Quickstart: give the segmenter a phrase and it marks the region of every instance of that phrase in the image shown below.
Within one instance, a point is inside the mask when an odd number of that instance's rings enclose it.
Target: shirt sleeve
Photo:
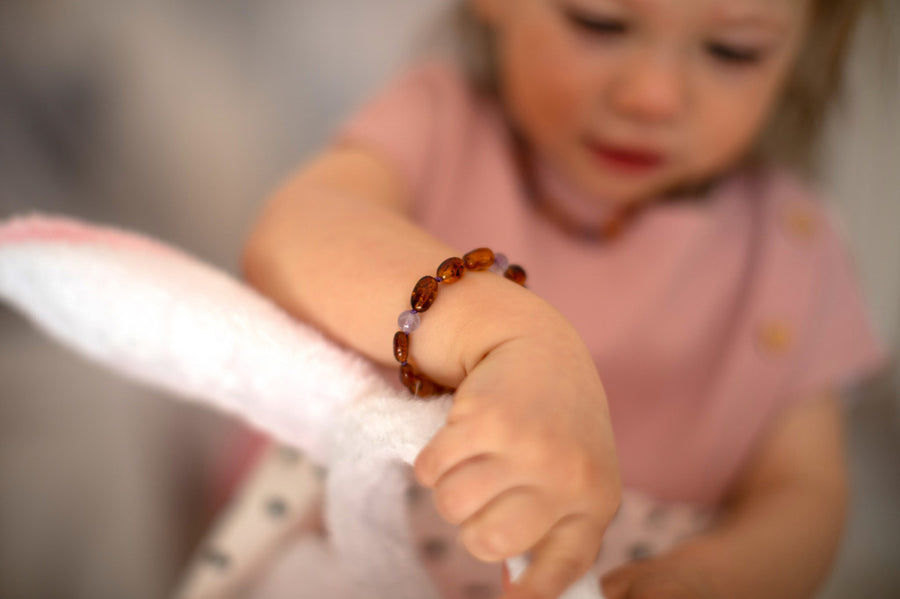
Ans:
[[[458,84],[449,66],[439,63],[427,63],[413,68],[401,74],[367,102],[340,127],[335,136],[334,143],[360,145],[382,156],[397,172],[413,198],[419,197],[421,188],[428,175],[428,171],[438,149],[436,141],[438,121],[448,109],[447,88]]]
[[[825,209],[817,208],[816,212],[816,258],[813,266],[815,270],[808,302],[805,326],[798,340],[798,352],[789,377],[789,397],[801,399],[826,390],[844,391],[851,384],[859,381],[879,369],[886,362],[887,352],[871,324],[866,303],[861,292],[853,261],[840,234]]]

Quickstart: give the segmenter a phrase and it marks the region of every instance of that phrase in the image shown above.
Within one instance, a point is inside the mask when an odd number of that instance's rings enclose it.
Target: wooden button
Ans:
[[[759,330],[759,341],[762,348],[766,353],[774,355],[779,355],[788,350],[792,342],[792,336],[790,328],[782,322],[772,321],[763,324]]]
[[[789,234],[793,237],[804,241],[812,238],[816,230],[816,221],[811,211],[804,207],[794,205],[787,208],[783,216],[783,224]]]

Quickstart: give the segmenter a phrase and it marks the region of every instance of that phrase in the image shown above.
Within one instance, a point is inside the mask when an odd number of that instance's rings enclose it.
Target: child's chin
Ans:
[[[591,188],[591,194],[604,200],[608,205],[622,207],[642,202],[656,197],[665,192],[668,187],[664,182],[656,182],[652,180],[640,180],[618,181],[608,177],[603,180],[595,181]]]

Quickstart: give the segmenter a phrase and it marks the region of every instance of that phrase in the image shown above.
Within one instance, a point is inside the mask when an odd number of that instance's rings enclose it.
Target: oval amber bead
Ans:
[[[438,282],[434,277],[428,276],[424,276],[419,280],[415,286],[411,296],[411,307],[417,312],[424,312],[431,306],[436,298],[438,289]]]
[[[600,237],[604,240],[610,241],[616,238],[623,232],[625,224],[622,218],[614,218],[604,223],[600,227]]]
[[[400,380],[405,387],[414,395],[418,397],[427,397],[436,394],[441,387],[423,375],[417,374],[410,364],[405,364],[400,367]]]
[[[407,362],[409,350],[409,335],[401,331],[397,331],[394,336],[393,341],[394,356],[398,362],[403,363]]]
[[[470,270],[486,270],[494,263],[494,253],[488,248],[479,248],[469,252],[463,256],[466,267]]]
[[[417,377],[412,366],[409,364],[404,364],[400,366],[399,373],[401,383],[412,392],[415,392],[416,381]]]
[[[438,268],[436,273],[443,283],[451,283],[460,279],[463,274],[465,267],[465,263],[462,258],[455,257],[451,257],[442,262]]]
[[[526,281],[526,274],[523,268],[518,265],[514,264],[509,266],[504,274],[505,277],[520,285],[524,285]]]
[[[400,377],[401,382],[406,385],[416,377],[414,370],[411,364],[407,363],[401,365],[399,369]]]
[[[417,377],[416,388],[413,392],[417,397],[428,397],[437,394],[441,388],[438,384],[424,376],[421,375]]]

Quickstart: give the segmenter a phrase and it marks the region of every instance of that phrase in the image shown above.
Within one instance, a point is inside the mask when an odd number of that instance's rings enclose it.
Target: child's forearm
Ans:
[[[776,421],[736,486],[734,496],[720,522],[708,533],[684,544],[662,559],[666,567],[692,575],[696,581],[711,590],[711,596],[733,599],[798,599],[810,597],[826,575],[838,545],[846,507],[846,471],[843,450],[842,413],[835,396],[825,394],[792,407]]]
[[[599,549],[602,533],[618,505],[620,486],[605,395],[590,353],[578,334],[559,312],[525,288],[492,273],[468,272],[462,282],[440,286],[440,295],[413,336],[410,352],[419,369],[437,382],[457,388],[446,423],[417,457],[415,468],[418,481],[434,490],[435,501],[447,521],[460,526],[461,541],[474,556],[491,561],[531,552],[532,561],[517,585],[532,596],[555,597],[586,572]],[[433,275],[442,260],[472,248],[450,248],[407,221],[382,167],[360,154],[343,156],[324,167],[313,166],[280,190],[269,203],[247,245],[244,270],[251,283],[295,315],[316,325],[337,339],[380,362],[395,365],[391,349],[398,313],[409,309],[412,286],[423,275]]]
[[[691,569],[704,578],[717,597],[741,598],[796,599],[811,597],[827,573],[838,544],[845,503],[843,489],[833,486],[804,485],[797,483],[760,491],[737,505],[716,530],[685,544],[665,559],[672,560],[672,566]]]
[[[826,574],[838,545],[846,504],[846,476],[843,452],[842,414],[837,399],[825,393],[821,398],[798,403],[781,415],[773,425],[735,486],[733,498],[712,530],[679,545],[671,552],[652,559],[630,563],[604,577],[604,593],[610,599],[621,599],[632,596],[689,597],[716,599],[803,599],[811,596]]]
[[[249,282],[294,315],[321,328],[337,340],[382,363],[394,364],[390,343],[397,328],[396,318],[401,311],[409,309],[411,289],[421,276],[434,273],[438,263],[460,251],[437,240],[391,208],[358,196],[353,186],[322,184],[314,178],[302,175],[294,178],[273,195],[257,222],[244,251],[244,272]],[[472,362],[516,332],[531,308],[538,299],[515,284],[488,273],[469,273],[462,284],[441,286],[441,297],[423,318],[411,350],[421,370],[439,382],[456,386]]]

